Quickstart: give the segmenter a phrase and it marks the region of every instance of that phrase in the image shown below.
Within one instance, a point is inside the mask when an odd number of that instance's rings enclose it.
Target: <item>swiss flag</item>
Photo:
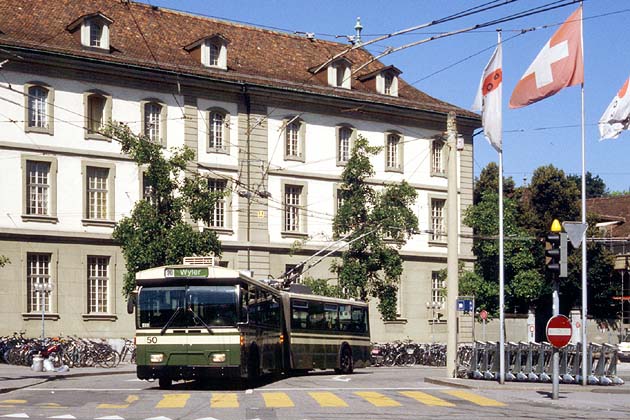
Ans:
[[[584,79],[583,53],[582,42],[582,7],[579,7],[564,23],[548,41],[517,84],[512,94],[509,104],[510,108],[518,108],[526,106],[553,95],[566,87],[582,83]]]

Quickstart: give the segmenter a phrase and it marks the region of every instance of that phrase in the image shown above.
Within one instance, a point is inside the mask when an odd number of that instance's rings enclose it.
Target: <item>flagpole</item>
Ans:
[[[503,161],[502,144],[498,153],[499,161],[499,173],[498,177],[499,193],[499,287],[500,335],[499,339],[500,357],[499,383],[504,385],[505,379],[505,347],[504,314],[505,310],[504,299],[504,221],[503,198]],[[498,45],[501,46],[501,30],[498,30]]]
[[[582,290],[582,335],[581,339],[582,343],[582,385],[587,385],[588,381],[587,362],[587,292],[587,253],[586,230],[584,230],[582,241],[582,280],[581,284]],[[586,164],[585,155],[585,107],[584,80],[581,85],[581,155],[582,159],[581,178],[581,223],[586,226],[586,173],[585,168]],[[580,23],[582,40],[581,39],[583,61],[585,61],[583,34],[583,2],[581,2],[582,14]]]

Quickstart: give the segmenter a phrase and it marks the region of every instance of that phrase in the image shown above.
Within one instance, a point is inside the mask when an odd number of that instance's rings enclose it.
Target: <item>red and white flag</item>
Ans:
[[[482,115],[482,123],[485,135],[497,152],[501,152],[502,148],[502,48],[500,42],[484,70],[473,106],[473,110],[481,111]]]
[[[512,94],[509,104],[510,108],[520,108],[531,104],[553,95],[566,87],[583,83],[584,79],[583,53],[582,42],[582,7],[579,7],[563,24],[548,41],[517,84]]]
[[[600,140],[606,139],[617,138],[623,130],[628,130],[630,126],[630,93],[628,90],[630,82],[630,78],[628,78],[613,100],[609,105],[599,121]]]

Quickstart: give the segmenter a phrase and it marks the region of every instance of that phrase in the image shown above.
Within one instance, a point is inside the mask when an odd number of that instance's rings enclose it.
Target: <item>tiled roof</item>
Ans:
[[[623,196],[609,197],[587,199],[586,203],[588,212],[598,214],[602,222],[615,221],[621,221],[622,223],[611,228],[611,235],[614,237],[626,237],[630,236],[630,195]]]
[[[325,81],[307,70],[323,63],[336,54],[348,48],[348,44],[343,44],[303,37],[210,18],[203,17],[123,0],[0,0],[0,45],[23,47],[35,50],[53,52],[81,58],[90,58],[113,63],[155,68],[228,81],[246,82],[259,85],[361,100],[441,113],[454,111],[460,116],[475,119],[474,123],[479,124],[478,115],[427,95],[400,80],[398,98],[378,94],[366,83],[353,79],[351,90],[329,87]],[[86,49],[67,27],[81,17],[91,15],[99,13],[114,21],[110,25],[111,52],[102,52]],[[219,34],[228,41],[227,71],[204,67],[185,47],[203,38]],[[373,58],[366,50],[358,48],[345,56],[357,66]],[[358,77],[385,67],[381,62],[373,62],[362,70]]]

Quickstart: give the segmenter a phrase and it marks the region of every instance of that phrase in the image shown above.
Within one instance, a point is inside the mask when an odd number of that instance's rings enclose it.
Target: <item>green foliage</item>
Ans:
[[[549,300],[552,289],[552,275],[545,270],[544,249],[544,237],[548,232],[553,219],[567,221],[580,220],[580,191],[574,178],[566,176],[562,171],[550,165],[536,169],[529,186],[516,189],[513,195],[504,198],[504,267],[506,312],[525,313],[529,307],[538,305]],[[460,295],[475,295],[477,307],[488,310],[492,314],[498,313],[499,250],[498,235],[499,212],[497,186],[498,172],[492,164],[484,169],[484,181],[477,184],[476,192],[479,198],[475,205],[467,209],[463,222],[473,228],[476,235],[473,251],[477,259],[474,272],[462,272],[460,280]],[[589,313],[599,319],[613,319],[619,309],[611,297],[619,294],[619,281],[615,279],[612,254],[600,243],[589,243],[587,252]],[[561,310],[566,314],[572,307],[581,305],[581,249],[569,250],[568,277],[560,280]],[[595,221],[589,214],[589,237],[596,236]],[[598,178],[590,176],[592,184],[597,186],[594,190],[603,190]]]
[[[485,168],[484,167],[475,183],[473,193],[473,202],[476,204],[481,201],[483,193],[489,191],[498,192],[498,179],[499,169],[497,164],[491,161]],[[510,178],[503,178],[503,185],[504,195],[509,197],[514,193],[515,185],[514,181]]]
[[[315,295],[326,296],[338,298],[342,297],[342,293],[341,288],[337,285],[331,285],[329,280],[325,279],[316,279],[311,277],[307,277],[303,280],[303,284],[309,287]]]
[[[7,257],[3,255],[0,255],[0,267],[4,267],[6,264],[10,264],[10,259]]]
[[[364,137],[358,136],[353,148],[351,156],[343,171],[339,197],[342,203],[333,222],[333,231],[336,237],[344,237],[349,244],[348,249],[342,252],[341,259],[333,262],[331,269],[338,274],[340,287],[345,291],[347,296],[366,300],[371,296],[379,299],[378,307],[383,319],[390,320],[396,318],[396,297],[398,285],[402,271],[402,259],[397,251],[418,228],[418,221],[411,208],[417,196],[415,189],[404,181],[399,184],[386,186],[378,192],[365,181],[375,173],[370,161],[370,157],[380,151],[379,147],[370,146]]]
[[[604,181],[597,175],[593,176],[591,172],[587,170],[585,180],[586,178],[586,183],[585,187],[586,198],[595,198],[602,197],[607,195],[607,189]],[[568,178],[570,181],[574,182],[578,190],[581,192],[581,175],[569,175]]]
[[[145,168],[146,185],[150,189],[147,199],[139,200],[135,205],[130,215],[119,221],[113,232],[113,238],[120,243],[126,262],[126,273],[124,279],[123,292],[126,296],[135,288],[135,273],[141,270],[161,265],[181,263],[184,256],[213,254],[219,256],[221,252],[220,243],[216,234],[211,229],[200,232],[185,220],[185,212],[192,221],[204,221],[208,223],[216,201],[222,196],[217,193],[212,193],[208,188],[208,181],[198,174],[185,175],[186,166],[194,157],[194,151],[185,147],[168,151],[169,158],[160,145],[150,142],[146,137],[135,135],[126,125],[115,123],[107,128],[106,133],[121,144],[122,151],[132,157],[139,166]]]

